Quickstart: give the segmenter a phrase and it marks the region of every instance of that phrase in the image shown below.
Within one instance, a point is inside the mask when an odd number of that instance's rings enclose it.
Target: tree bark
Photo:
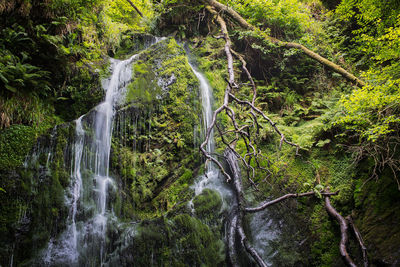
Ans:
[[[340,253],[347,265],[351,267],[357,267],[357,266],[353,261],[347,251],[348,233],[348,224],[346,220],[337,212],[335,208],[331,205],[329,196],[325,196],[325,207],[329,215],[330,215],[337,220],[340,226],[341,236],[341,240],[339,245]]]
[[[142,13],[131,0],[127,0],[129,3],[136,11],[142,18],[143,16],[143,14]]]
[[[300,194],[295,193],[287,194],[271,201],[264,202],[264,203],[257,207],[251,208],[246,208],[245,211],[249,213],[253,213],[258,212],[265,209],[266,208],[277,203],[290,198],[294,198],[308,196],[314,196],[315,194],[314,190],[309,192],[303,193],[298,193]],[[324,196],[329,196],[336,195],[339,193],[337,192],[333,193],[319,192]]]
[[[346,217],[346,219],[351,227],[357,240],[362,251],[363,257],[363,263],[364,267],[368,267],[369,265],[367,254],[367,249],[365,245],[361,234],[356,226],[353,221],[351,215],[350,215]]]
[[[263,37],[271,42],[287,48],[294,48],[302,50],[307,56],[317,61],[333,70],[333,71],[338,73],[351,82],[355,83],[357,86],[361,87],[366,86],[364,82],[338,65],[314,52],[302,45],[298,43],[290,42],[285,42],[270,36],[269,36],[254,26],[250,24],[241,16],[233,9],[229,7],[214,0],[203,0],[221,12],[224,11],[230,15],[242,28],[260,33]]]

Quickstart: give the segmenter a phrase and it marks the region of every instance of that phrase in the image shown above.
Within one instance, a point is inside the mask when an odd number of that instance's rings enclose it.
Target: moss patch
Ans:
[[[166,39],[141,52],[137,60],[132,66],[133,76],[132,81],[128,86],[126,104],[117,112],[115,134],[113,138],[112,169],[126,183],[124,199],[133,204],[122,208],[126,215],[143,218],[153,218],[189,199],[192,195],[189,186],[194,176],[194,170],[200,165],[199,156],[195,147],[199,142],[199,129],[201,109],[198,93],[198,82],[188,63],[185,51],[174,39]]]
[[[15,168],[21,166],[25,158],[25,157],[33,146],[35,141],[35,131],[32,127],[28,126],[20,125],[14,125],[6,129],[0,131],[0,170],[10,170]]]

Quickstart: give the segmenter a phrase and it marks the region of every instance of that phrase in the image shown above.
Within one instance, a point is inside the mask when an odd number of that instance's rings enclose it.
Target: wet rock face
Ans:
[[[126,103],[118,109],[115,120],[112,156],[112,170],[122,191],[120,205],[116,205],[114,210],[122,218],[135,221],[122,230],[115,230],[113,243],[118,245],[110,254],[108,264],[147,266],[145,265],[196,266],[203,264],[207,266],[222,264],[225,258],[225,251],[222,235],[223,230],[222,215],[218,212],[223,204],[218,192],[206,189],[203,194],[194,199],[194,210],[190,210],[188,201],[194,196],[190,187],[200,164],[197,147],[200,141],[200,130],[201,110],[198,92],[199,83],[190,68],[185,51],[172,39],[167,39],[158,43],[140,54],[136,63],[133,67],[133,81],[128,87]]]
[[[182,47],[173,39],[165,39],[141,52],[132,68],[132,82],[127,86],[126,101],[117,111],[115,119],[111,170],[120,178],[119,182],[123,187],[126,193],[121,210],[121,214],[135,217],[132,209],[144,212],[153,218],[159,212],[163,212],[173,207],[176,203],[189,199],[191,195],[189,188],[190,182],[193,177],[193,172],[200,163],[198,154],[195,148],[200,141],[200,118],[201,110],[198,92],[198,81],[190,68],[186,54]]]
[[[106,206],[117,217],[107,222],[107,242],[105,262],[127,265],[156,264],[196,265],[202,263],[209,265],[222,262],[224,258],[224,245],[222,241],[222,218],[217,218],[218,223],[210,224],[214,212],[221,208],[221,199],[216,191],[206,190],[195,202],[195,215],[191,213],[188,203],[194,193],[190,187],[201,163],[197,149],[200,139],[201,110],[198,92],[198,82],[189,65],[185,51],[172,39],[166,39],[141,53],[132,68],[133,76],[126,93],[126,101],[117,108],[114,123],[110,164],[110,174],[115,181],[115,187],[109,188]],[[7,179],[12,179],[14,196],[7,200],[3,194],[5,206],[11,206],[10,210],[0,215],[5,219],[4,227],[10,234],[1,238],[0,265],[8,265],[12,254],[14,263],[37,264],[38,257],[49,240],[57,240],[69,226],[65,224],[70,218],[72,198],[70,189],[72,178],[74,146],[77,137],[74,123],[59,126],[38,139],[31,155],[24,168],[6,174]],[[95,132],[90,130],[95,120],[95,111],[91,110],[82,120],[82,126],[85,133],[83,141],[89,145]],[[91,198],[94,192],[89,190],[83,193],[78,205],[83,210],[76,215],[77,222],[93,215],[94,207],[83,207],[84,199]],[[86,181],[93,174],[86,170],[82,170],[83,186],[94,181]],[[159,219],[167,214],[168,219]],[[84,153],[91,153],[88,147]]]
[[[73,140],[74,126],[68,123],[60,125],[39,138],[23,164],[14,170],[1,171],[1,182],[6,192],[0,193],[0,199],[2,203],[0,216],[1,220],[1,232],[6,234],[0,235],[0,265],[8,266],[12,257],[13,263],[22,263],[37,253],[46,243],[50,236],[59,233],[65,226],[65,221],[68,214],[64,199],[64,191],[69,183],[70,156],[70,144]]]
[[[397,188],[397,185],[392,176],[390,171],[386,171],[380,176],[379,180],[368,183],[356,194],[356,205],[364,208],[357,210],[356,216],[356,222],[362,235],[367,248],[372,263],[378,266],[399,266],[400,262],[400,227],[399,223],[400,217],[400,193]]]
[[[213,221],[218,213],[218,211],[220,211],[222,207],[222,201],[221,197],[217,191],[209,189],[204,189],[201,194],[200,194],[193,199],[193,207],[197,216],[202,219],[205,220]]]
[[[188,213],[182,213],[174,216],[144,221],[126,228],[124,232],[120,233],[115,242],[120,244],[116,250],[112,252],[108,264],[112,266],[117,265],[127,266],[131,265],[140,266],[199,266],[203,264],[206,266],[222,266],[225,258],[225,249],[223,241],[220,238],[220,233],[211,228],[201,220]]]
[[[115,58],[123,58],[127,57],[127,55],[136,53],[143,50],[151,45],[151,44],[156,42],[156,37],[152,35],[134,32],[127,30],[129,31],[127,31],[123,33],[124,37],[121,41],[119,47],[114,51],[108,51],[109,56]]]

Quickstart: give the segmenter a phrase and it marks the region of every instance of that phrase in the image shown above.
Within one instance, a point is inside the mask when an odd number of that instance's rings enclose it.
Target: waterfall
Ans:
[[[270,214],[267,210],[253,215],[250,220],[250,234],[254,247],[266,263],[270,264],[272,263],[272,259],[276,254],[269,245],[270,241],[276,240],[280,233],[276,222],[270,217]],[[209,188],[218,191],[222,198],[224,204],[222,209],[231,210],[231,213],[235,208],[236,202],[231,188],[229,188],[216,165],[211,162],[207,162],[205,174],[198,177],[193,187],[197,196],[206,188]],[[212,121],[213,111],[213,104],[212,89],[204,75],[201,73],[193,63],[189,61],[191,67],[200,84],[200,92],[202,105],[203,125],[204,137],[208,128]],[[215,149],[214,132],[212,129],[209,140],[206,146],[206,151],[213,154]],[[229,233],[225,238],[229,239]],[[188,205],[192,205],[191,201]],[[227,153],[232,156],[232,153]],[[237,173],[241,171],[236,170]]]
[[[226,202],[230,200],[232,196],[232,192],[230,188],[225,184],[225,180],[222,176],[218,168],[211,162],[207,162],[206,167],[205,174],[197,178],[193,187],[196,195],[199,195],[205,188],[209,188],[218,191],[224,201],[224,205],[223,208],[225,208],[227,203]],[[206,137],[207,128],[211,125],[212,121],[213,113],[213,101],[212,88],[208,82],[206,78],[197,68],[193,63],[189,61],[189,64],[198,80],[200,84],[200,93],[202,106],[203,124],[203,133]],[[206,148],[207,153],[214,153],[215,147],[214,132],[213,128],[210,133],[210,137],[207,143]]]
[[[123,61],[111,59],[111,78],[103,84],[106,95],[105,100],[92,111],[76,120],[75,141],[73,145],[73,160],[71,170],[71,184],[66,199],[69,209],[67,229],[61,234],[59,238],[50,240],[49,244],[43,256],[43,262],[47,265],[55,266],[64,265],[72,266],[93,265],[102,265],[105,258],[106,249],[106,235],[108,219],[114,216],[111,211],[107,209],[107,196],[108,190],[112,189],[114,182],[109,173],[111,143],[113,120],[116,106],[123,100],[126,86],[132,78],[131,64],[138,55],[134,55],[128,59]]]

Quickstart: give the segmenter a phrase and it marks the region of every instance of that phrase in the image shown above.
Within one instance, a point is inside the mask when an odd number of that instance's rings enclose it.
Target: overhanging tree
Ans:
[[[356,266],[347,250],[348,232],[350,226],[356,234],[357,240],[363,252],[364,266],[369,266],[365,247],[360,234],[350,217],[343,218],[331,204],[330,197],[338,194],[329,192],[329,188],[320,191],[316,190],[300,194],[294,193],[285,195],[274,200],[265,202],[258,207],[253,208],[247,207],[243,195],[243,189],[241,173],[238,161],[242,162],[246,170],[248,179],[255,188],[257,186],[253,181],[255,173],[255,168],[268,172],[267,168],[262,167],[259,162],[263,156],[260,150],[256,149],[254,138],[255,133],[260,127],[260,120],[266,121],[280,138],[279,149],[285,143],[296,148],[296,156],[300,147],[287,139],[277,126],[255,103],[257,92],[256,85],[243,57],[233,49],[227,26],[226,19],[232,19],[244,29],[253,31],[261,35],[269,41],[285,48],[295,48],[301,50],[309,57],[328,67],[359,87],[365,86],[364,82],[344,69],[300,44],[292,42],[284,42],[269,36],[249,23],[234,10],[214,0],[204,0],[205,8],[220,27],[221,36],[217,37],[225,39],[224,52],[226,56],[228,77],[222,105],[214,111],[212,121],[207,130],[206,138],[199,148],[205,157],[216,164],[231,185],[236,196],[236,201],[232,207],[231,214],[228,224],[227,237],[230,263],[234,266],[239,266],[236,250],[238,241],[259,266],[267,266],[255,249],[250,245],[243,227],[243,219],[246,213],[258,212],[270,206],[290,198],[320,195],[325,199],[325,207],[327,211],[340,225],[341,239],[339,246],[341,255],[348,266]],[[239,86],[235,78],[234,63],[234,56],[241,62],[242,69],[252,88],[253,95],[251,101],[243,100],[234,95]],[[209,140],[214,126],[218,131],[222,141],[226,147],[223,159],[228,163],[229,169],[225,169],[220,161],[215,156],[210,154],[205,148]],[[243,123],[238,119],[234,109],[234,104],[249,113],[252,123]],[[223,131],[217,122],[218,116],[224,111],[230,120],[231,129]],[[246,149],[243,157],[236,148],[236,143],[240,140],[244,142]],[[223,17],[226,13],[229,17]]]

